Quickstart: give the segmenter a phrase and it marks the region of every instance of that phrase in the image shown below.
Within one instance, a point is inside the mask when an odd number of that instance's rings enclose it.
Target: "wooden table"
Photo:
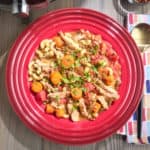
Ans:
[[[29,19],[22,19],[18,17],[14,16],[8,11],[0,10],[0,150],[51,150],[49,149],[58,150],[76,150],[74,149],[83,150],[123,150],[146,150],[150,149],[150,145],[138,145],[128,144],[122,140],[122,137],[118,135],[114,135],[104,140],[104,141],[93,144],[82,146],[66,146],[48,141],[40,137],[34,133],[23,124],[16,115],[9,104],[8,99],[6,92],[4,80],[5,80],[5,66],[7,58],[7,55],[11,46],[19,34],[28,24],[34,20],[39,16],[49,11],[61,8],[70,7],[82,7],[94,9],[98,11],[102,12],[110,16],[116,20],[123,25],[124,17],[120,11],[116,11],[117,5],[117,0],[61,0],[57,0],[48,6],[50,7],[40,10],[31,10]],[[144,6],[136,7],[141,13],[144,12],[150,13],[150,4]],[[132,8],[128,5],[126,5],[126,8]]]

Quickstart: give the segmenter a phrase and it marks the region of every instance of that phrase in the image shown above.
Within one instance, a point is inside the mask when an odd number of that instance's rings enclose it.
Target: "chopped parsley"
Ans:
[[[92,54],[94,54],[94,55],[98,53],[99,45],[98,47],[97,45],[92,48],[94,49],[91,49]]]
[[[98,62],[98,63],[100,67],[105,67],[107,64],[106,60],[103,59]]]
[[[59,95],[56,95],[55,100],[57,101],[61,100],[60,99]]]
[[[66,84],[68,84],[70,81],[66,78],[62,78],[62,81]]]
[[[74,67],[78,67],[81,66],[80,61],[78,58],[77,60],[76,60],[74,65],[76,66]]]
[[[93,65],[92,68],[92,70],[96,73],[98,73],[97,68],[97,67]]]
[[[82,91],[85,92],[86,92],[87,89],[83,87],[82,86]]]

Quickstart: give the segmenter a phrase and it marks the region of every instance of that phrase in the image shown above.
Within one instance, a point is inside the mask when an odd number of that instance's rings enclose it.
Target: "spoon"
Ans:
[[[145,23],[141,23],[137,25],[136,25],[131,32],[131,35],[136,43],[141,53],[142,53],[148,50],[150,46],[150,25],[149,25]],[[142,120],[142,101],[143,97],[142,97],[137,110],[137,136],[140,140],[141,136]]]
[[[131,32],[131,35],[139,48],[141,52],[145,52],[144,51],[147,49],[145,48],[150,46],[150,25],[149,25],[145,23],[141,23],[137,25],[136,25]]]

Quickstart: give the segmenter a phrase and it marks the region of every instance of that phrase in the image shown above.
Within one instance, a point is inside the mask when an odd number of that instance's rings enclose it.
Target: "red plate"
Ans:
[[[92,10],[79,8],[73,8],[69,9],[64,9],[51,12],[41,17],[34,22],[25,29],[20,35],[12,47],[8,59],[6,69],[6,85],[11,104],[13,108],[22,121],[30,128],[34,131],[47,139],[62,143],[69,144],[85,144],[101,140],[109,136],[117,131],[129,118],[136,108],[139,102],[141,95],[143,87],[143,68],[141,59],[139,51],[131,37],[126,30],[115,21],[109,17],[101,13]],[[104,112],[94,121],[82,121],[78,123],[74,123],[69,120],[65,119],[59,119],[51,115],[45,114],[43,109],[41,105],[37,103],[30,91],[29,86],[27,74],[29,61],[31,60],[34,55],[36,49],[39,45],[40,41],[46,38],[50,38],[57,34],[57,32],[61,31],[71,31],[81,29],[86,29],[92,32],[97,34],[101,34],[104,39],[111,43],[113,47],[119,55],[122,68],[122,83],[119,89],[120,99],[113,104],[110,109]]]

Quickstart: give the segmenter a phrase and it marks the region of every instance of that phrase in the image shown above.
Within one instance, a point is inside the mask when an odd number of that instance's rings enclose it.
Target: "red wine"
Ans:
[[[47,0],[26,0],[29,5],[39,4],[45,2]]]

